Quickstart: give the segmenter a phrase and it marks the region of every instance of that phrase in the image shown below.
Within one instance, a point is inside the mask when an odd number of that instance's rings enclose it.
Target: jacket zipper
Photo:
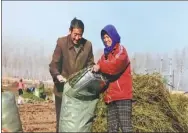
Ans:
[[[116,81],[118,86],[118,87],[120,90],[121,92],[121,90],[118,80]]]
[[[110,103],[111,99],[112,98],[108,95],[107,94],[108,100],[107,102]]]

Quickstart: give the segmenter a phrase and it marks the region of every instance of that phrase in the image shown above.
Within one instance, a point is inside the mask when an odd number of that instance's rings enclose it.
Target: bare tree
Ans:
[[[177,90],[181,89],[180,88],[180,86],[182,82],[181,82],[183,74],[184,64],[183,62],[185,61],[186,53],[185,49],[186,51],[185,47],[182,51],[182,53],[180,57],[179,64],[180,62],[179,67],[179,79],[177,85]]]

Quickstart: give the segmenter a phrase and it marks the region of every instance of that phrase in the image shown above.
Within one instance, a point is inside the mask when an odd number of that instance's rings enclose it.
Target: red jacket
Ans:
[[[125,48],[119,44],[116,44],[116,45],[112,51],[108,54],[107,58],[106,60],[104,55],[103,54],[100,60],[99,59],[98,64],[100,67],[100,71],[103,73],[111,75],[115,75],[120,74],[116,80],[109,83],[109,85],[106,91],[106,93],[104,99],[105,102],[109,103],[113,101],[127,99],[132,99],[132,79],[130,65],[130,61],[127,52]]]
[[[20,89],[24,89],[24,83],[19,81],[18,84],[18,91]]]

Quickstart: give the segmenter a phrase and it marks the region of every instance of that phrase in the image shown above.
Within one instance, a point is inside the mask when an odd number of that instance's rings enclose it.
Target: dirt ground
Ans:
[[[52,103],[31,103],[33,104],[28,103],[23,105],[19,105],[19,109],[20,115],[21,120],[24,133],[25,132],[55,132],[56,130],[56,125],[55,118],[56,120],[55,113],[55,107],[54,103],[50,102]]]
[[[56,130],[56,124],[55,107],[55,103],[51,100],[52,101],[48,101],[37,103],[38,102],[32,103],[25,103],[22,105],[18,105],[18,106],[20,117],[22,124],[23,132],[55,132]],[[3,91],[10,91],[14,93],[17,100],[18,94],[17,90],[13,89],[12,89],[9,87],[4,87]]]

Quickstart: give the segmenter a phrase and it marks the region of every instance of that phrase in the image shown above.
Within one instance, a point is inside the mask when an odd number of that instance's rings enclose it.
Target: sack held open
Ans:
[[[67,81],[64,86],[64,90],[62,96],[62,103],[59,122],[59,132],[91,132],[92,123],[95,116],[94,117],[94,113],[96,106],[96,105],[99,99],[99,94],[102,87],[101,84],[105,82],[103,79],[102,75],[98,74],[92,73],[90,68],[85,68],[77,73],[75,76]]]

